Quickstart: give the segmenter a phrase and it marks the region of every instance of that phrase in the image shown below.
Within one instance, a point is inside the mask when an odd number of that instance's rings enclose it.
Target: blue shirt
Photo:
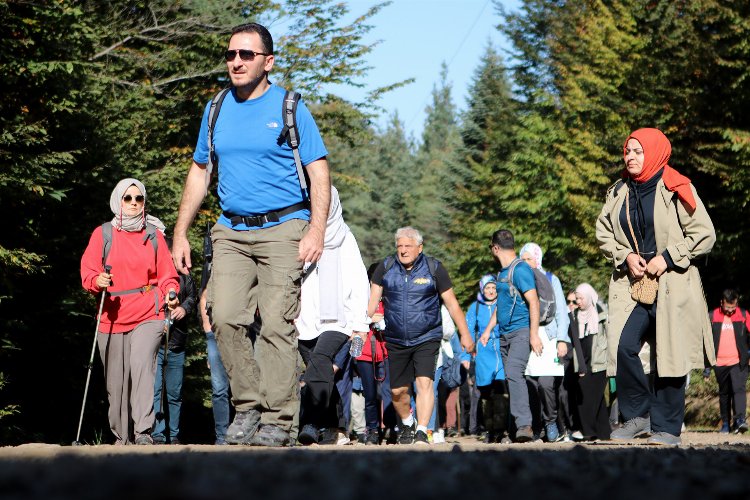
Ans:
[[[262,96],[244,101],[238,101],[233,89],[224,100],[216,122],[214,137],[215,150],[219,159],[218,178],[218,193],[222,210],[233,215],[256,215],[278,210],[303,201],[303,197],[292,150],[285,142],[279,147],[277,140],[283,126],[282,108],[285,89],[272,84]],[[324,157],[328,154],[313,118],[306,106],[300,101],[295,112],[300,138],[299,152],[303,166]],[[199,164],[207,164],[209,155],[208,126],[209,101],[204,111],[193,160]],[[304,209],[282,217],[278,223],[268,222],[263,227],[269,227],[291,219],[309,220],[309,210]],[[243,224],[233,226],[226,215],[222,214],[218,222],[236,230],[258,229],[248,227]]]
[[[534,274],[530,267],[525,262],[521,261],[515,266],[513,273],[513,284],[516,289],[516,294],[513,298],[507,281],[510,267],[503,268],[498,275],[497,280],[498,301],[497,318],[500,336],[521,329],[529,329],[530,318],[528,306],[523,296],[525,292],[536,288]]]

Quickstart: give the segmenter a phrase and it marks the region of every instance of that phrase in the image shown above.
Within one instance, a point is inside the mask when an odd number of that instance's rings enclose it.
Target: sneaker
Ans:
[[[256,409],[243,412],[237,411],[233,421],[227,430],[225,440],[230,444],[248,444],[251,439],[258,430],[260,423],[260,413]]]
[[[748,431],[748,425],[745,419],[743,418],[737,418],[735,421],[735,434],[742,433],[744,433]]]
[[[402,429],[398,437],[398,444],[407,445],[414,443],[416,424],[414,423],[410,426],[406,426],[402,423]]]
[[[556,423],[551,423],[545,425],[546,440],[551,443],[559,441],[565,437],[560,434]]]
[[[366,433],[361,433],[356,436],[356,440],[355,444],[367,445],[367,438],[368,437]],[[351,441],[351,436],[350,439]]]
[[[182,444],[178,438],[173,438],[170,440],[170,444],[173,445],[180,445]]]
[[[259,427],[257,431],[253,433],[252,437],[246,443],[255,446],[277,447],[288,446],[292,442],[288,432],[275,425],[269,424],[264,424]]]
[[[394,445],[398,443],[399,436],[394,428],[385,428],[383,435],[383,441],[388,445]]]
[[[449,427],[445,433],[445,436],[450,438],[454,438],[459,436],[458,428],[454,427]]]
[[[651,433],[650,424],[650,417],[636,417],[625,422],[620,428],[613,431],[610,436],[610,439],[615,440],[622,440],[626,441],[631,440],[637,437],[641,437]]]
[[[225,446],[229,444],[225,439],[216,439],[214,445],[219,446]]]
[[[318,443],[320,436],[319,430],[315,426],[311,424],[306,424],[299,433],[297,438],[299,443],[306,446],[311,444]]]
[[[574,441],[582,441],[585,439],[583,435],[580,431],[575,431],[570,435],[570,439]]]
[[[681,442],[681,437],[677,436],[664,432],[656,432],[647,440],[647,444],[652,445],[680,446]]]
[[[521,426],[517,429],[515,442],[519,443],[523,443],[531,441],[534,439],[534,435],[531,426]]]
[[[153,445],[154,443],[153,439],[152,438],[149,434],[136,434],[134,443],[137,445]]]
[[[429,445],[428,434],[423,431],[419,430],[414,434],[413,443],[415,445]]]
[[[365,440],[365,445],[380,445],[380,438],[379,433],[377,429],[368,429],[365,435],[364,434]]]
[[[320,439],[318,444],[325,445],[344,445],[349,444],[350,441],[346,434],[342,432],[336,428],[330,428],[323,431]]]
[[[433,431],[432,438],[432,443],[435,444],[441,444],[446,442],[444,433],[443,429],[441,429],[434,432]]]
[[[723,434],[727,434],[730,432],[730,428],[728,422],[722,422],[722,426],[719,432]]]
[[[162,435],[152,435],[152,443],[155,445],[165,445],[166,443],[166,438]]]

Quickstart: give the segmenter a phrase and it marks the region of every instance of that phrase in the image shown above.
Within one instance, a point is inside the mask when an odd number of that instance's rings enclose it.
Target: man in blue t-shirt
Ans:
[[[220,354],[228,374],[236,416],[227,431],[226,441],[231,444],[282,446],[292,443],[290,433],[296,430],[299,408],[297,393],[297,343],[293,321],[298,316],[301,275],[304,262],[317,262],[321,256],[330,200],[330,181],[326,150],[316,125],[306,106],[300,101],[296,110],[300,159],[309,180],[309,198],[301,186],[292,149],[284,142],[277,141],[284,125],[283,112],[285,90],[271,83],[268,76],[274,64],[273,41],[267,29],[254,22],[234,28],[224,57],[232,87],[224,100],[214,128],[213,141],[218,162],[218,194],[222,213],[212,230],[213,266],[207,293],[207,303]],[[184,273],[191,267],[190,249],[186,234],[206,194],[210,172],[205,171],[209,159],[208,126],[209,103],[204,111],[192,165],[187,176],[174,232],[173,255],[176,267]],[[262,325],[256,339],[247,336],[248,326],[256,321],[257,311]]]
[[[493,255],[502,267],[497,279],[497,288],[498,294],[496,314],[490,321],[480,339],[483,345],[487,345],[492,329],[499,326],[501,353],[508,384],[511,414],[515,420],[516,430],[515,442],[527,442],[533,439],[532,422],[528,391],[524,374],[531,351],[540,356],[542,352],[542,344],[539,334],[539,303],[533,271],[526,263],[517,259],[513,234],[508,230],[498,230],[493,234],[490,247]],[[512,267],[512,284],[509,280]]]

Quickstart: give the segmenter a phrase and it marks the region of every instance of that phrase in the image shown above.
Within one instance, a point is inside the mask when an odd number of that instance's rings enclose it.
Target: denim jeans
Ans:
[[[185,351],[179,352],[167,351],[167,362],[165,374],[167,407],[167,412],[162,412],[162,374],[164,350],[161,346],[157,352],[156,374],[154,386],[154,407],[155,413],[162,418],[156,418],[152,435],[155,441],[166,442],[167,436],[165,432],[167,425],[169,429],[168,435],[170,442],[179,438],[179,429],[180,413],[182,402],[182,388],[185,357]]]
[[[214,333],[210,331],[205,332],[207,348],[207,354],[210,370],[212,393],[212,406],[215,425],[216,443],[220,444],[224,442],[227,429],[229,425],[230,415],[229,390],[229,380],[220,355]]]
[[[383,425],[387,428],[394,428],[397,424],[396,414],[392,402],[390,387],[388,364],[387,358],[382,362],[376,363],[374,368],[372,361],[357,361],[357,368],[360,374],[365,401],[365,409],[366,425],[368,429],[379,429],[381,422],[381,410],[382,414]]]

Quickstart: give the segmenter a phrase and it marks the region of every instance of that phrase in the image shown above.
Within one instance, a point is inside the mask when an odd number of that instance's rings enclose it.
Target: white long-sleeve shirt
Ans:
[[[354,235],[350,231],[345,238],[340,248],[341,270],[340,274],[342,282],[341,291],[346,321],[344,323],[333,321],[321,323],[320,318],[320,290],[318,269],[313,270],[301,286],[301,304],[300,313],[295,322],[299,335],[299,340],[311,340],[316,338],[325,331],[336,331],[351,336],[353,331],[364,332],[369,331],[369,319],[367,315],[367,309],[370,289],[366,270]]]

